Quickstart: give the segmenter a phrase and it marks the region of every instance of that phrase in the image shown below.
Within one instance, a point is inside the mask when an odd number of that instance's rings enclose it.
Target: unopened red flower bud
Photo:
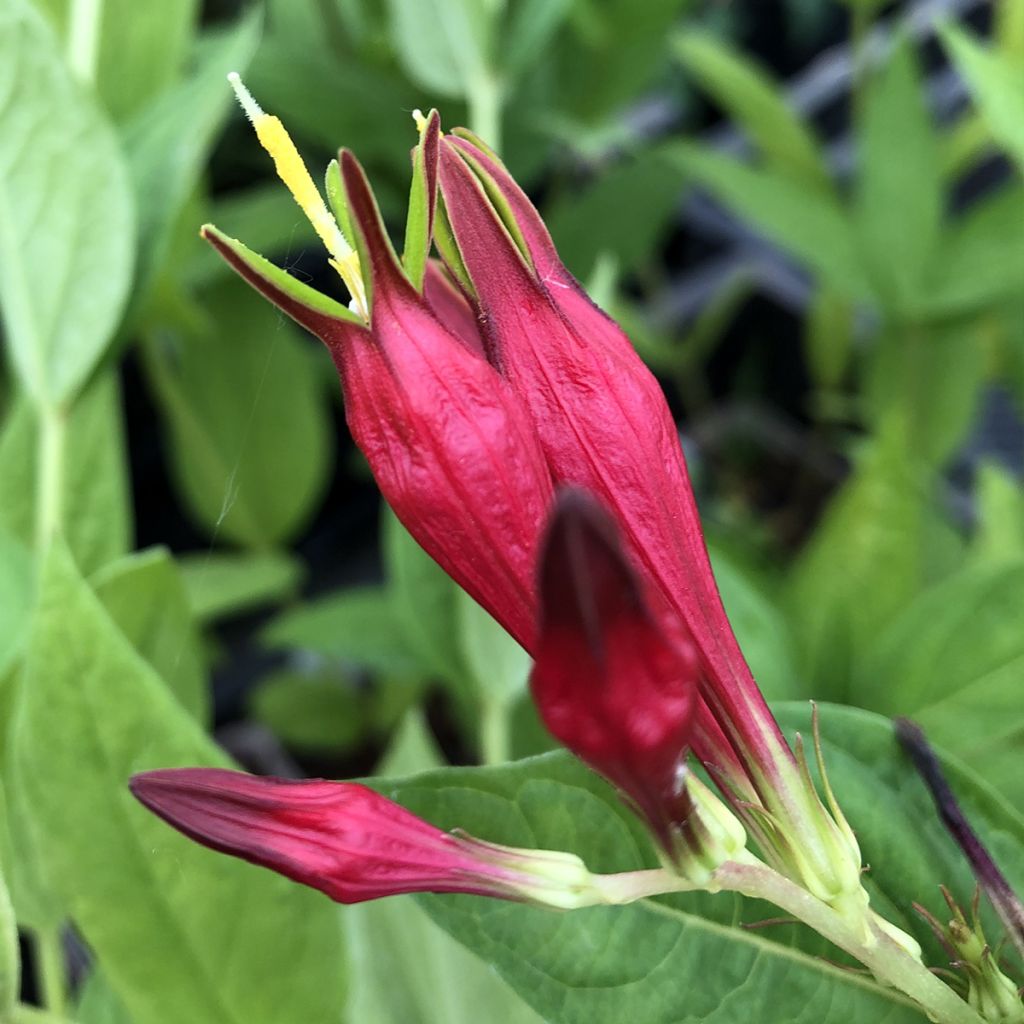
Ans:
[[[268,868],[321,891],[338,902],[351,903],[411,892],[470,893],[564,909],[613,901],[600,887],[603,876],[592,876],[578,857],[569,853],[508,847],[442,831],[364,785],[316,780],[295,781],[253,776],[223,769],[187,768],[146,772],[132,777],[130,788],[139,801],[179,831],[206,846]],[[631,893],[621,881],[615,889]]]

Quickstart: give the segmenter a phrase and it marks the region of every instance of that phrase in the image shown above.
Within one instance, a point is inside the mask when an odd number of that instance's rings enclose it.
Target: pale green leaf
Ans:
[[[492,31],[492,5],[485,0],[388,0],[392,42],[408,76],[423,88],[442,96],[463,97],[483,79],[488,77],[489,53]]]
[[[131,280],[134,240],[133,215],[128,175],[114,133],[96,106],[66,68],[54,33],[27,0],[6,0],[0,8],[0,265],[0,299],[11,359],[25,389],[34,401],[61,404],[72,398],[96,366],[118,324]]]
[[[154,96],[172,84],[180,72],[194,28],[199,5],[197,0],[166,0],[147,6],[142,17],[136,0],[103,0],[99,3],[83,5],[72,0],[37,0],[40,6],[51,15],[66,46],[73,68],[94,79],[96,92],[115,121],[122,122],[137,112]]]
[[[180,556],[177,560],[195,619],[205,623],[288,599],[296,593],[305,575],[304,565],[288,553],[270,551],[258,553],[208,553]]]
[[[250,293],[243,283],[229,278],[205,295],[209,321],[201,330],[162,334],[145,345],[146,366],[170,434],[172,476],[193,517],[213,535],[263,550],[294,536],[308,522],[327,482],[331,459],[327,397],[318,385],[313,358],[320,355],[295,334],[270,305]]]
[[[458,638],[462,652],[462,662],[468,670],[478,699],[485,704],[492,701],[506,707],[523,694],[531,666],[530,656],[505,630],[495,619],[464,591],[458,590],[455,603]]]
[[[134,302],[138,303],[167,252],[171,228],[206,165],[215,138],[235,102],[225,77],[229,71],[245,72],[259,39],[260,21],[255,9],[233,29],[208,43],[194,72],[184,82],[158,96],[125,127],[124,140],[137,202],[140,264]],[[146,17],[131,19],[145,22]]]
[[[857,300],[872,301],[875,297],[874,289],[865,272],[851,222],[846,211],[833,198],[810,191],[777,171],[764,167],[755,168],[729,157],[692,143],[678,143],[665,150],[677,166],[695,182],[803,262],[839,293]]]
[[[309,651],[328,659],[361,665],[386,673],[408,673],[416,670],[416,662],[403,641],[403,631],[390,593],[383,588],[367,586],[345,590],[285,610],[260,632],[261,642],[268,647]]]
[[[675,50],[689,71],[751,139],[769,165],[800,183],[819,191],[831,192],[831,183],[818,145],[806,124],[789,108],[778,85],[761,69],[740,53],[729,49],[724,42],[707,32],[692,30],[677,37],[674,42]]]
[[[964,31],[948,24],[941,31],[941,36],[955,64],[966,80],[982,115],[986,119],[993,136],[1024,169],[1024,61],[1010,52],[1000,53],[987,49]]]
[[[129,555],[107,565],[90,579],[90,584],[110,617],[123,636],[164,681],[186,710],[202,724],[208,718],[210,701],[199,634],[195,624],[184,583],[170,554],[164,548],[154,548]]]
[[[202,848],[178,834],[135,802],[126,786],[131,774],[142,769],[188,765],[224,765],[225,759],[121,635],[75,569],[66,551],[57,545],[47,559],[27,659],[27,668],[14,730],[15,785],[25,793],[40,857],[105,975],[137,1024],[166,1024],[169,1005],[177,1018],[197,1024],[276,1024],[285,1018],[340,1023],[343,997],[341,939],[336,909],[324,898],[265,871]]]
[[[1020,682],[1024,667],[1024,636],[1020,631],[1019,610],[1024,604],[1024,563],[1019,556],[969,567],[925,592],[886,627],[863,653],[853,693],[857,702],[888,715],[908,714],[921,724],[936,743],[963,759],[1024,811],[1024,780],[1019,769],[1024,752],[1024,711]]]

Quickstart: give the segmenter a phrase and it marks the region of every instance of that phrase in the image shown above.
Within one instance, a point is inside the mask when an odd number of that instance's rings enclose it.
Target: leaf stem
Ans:
[[[63,950],[59,931],[55,929],[41,929],[35,933],[35,948],[37,964],[36,971],[41,999],[46,1010],[59,1017],[65,1013],[67,1001]]]
[[[72,0],[68,36],[68,61],[75,74],[83,81],[90,82],[95,81],[99,49],[100,28],[102,20],[104,0]]]
[[[482,760],[485,765],[505,764],[509,759],[508,703],[491,697],[483,701],[481,712],[481,722],[480,745]]]
[[[37,484],[36,525],[36,547],[40,558],[46,552],[53,534],[63,526],[63,488],[67,416],[66,410],[59,406],[43,405],[39,410],[39,456]]]
[[[500,155],[502,142],[502,116],[503,94],[502,83],[492,71],[475,76],[467,97],[470,129]]]

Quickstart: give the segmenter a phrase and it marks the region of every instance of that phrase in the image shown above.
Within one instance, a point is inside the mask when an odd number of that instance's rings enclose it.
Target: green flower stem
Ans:
[[[37,975],[42,1002],[48,1012],[57,1016],[62,1016],[66,1012],[67,996],[63,951],[59,931],[47,929],[35,933],[35,949],[37,961]]]
[[[637,900],[673,892],[705,891],[712,893],[727,891],[770,902],[811,928],[866,966],[880,984],[889,986],[910,998],[937,1024],[985,1024],[983,1018],[881,927],[875,915],[868,911],[860,925],[843,917],[821,900],[750,855],[721,865],[707,884],[697,885],[665,869],[654,869],[616,874],[591,876],[591,883],[608,904],[627,904]]]
[[[475,76],[467,97],[470,129],[500,155],[502,140],[502,120],[503,90],[501,80],[492,72]]]
[[[100,28],[102,20],[104,0],[72,0],[71,4],[68,37],[68,63],[81,81],[91,82],[95,79],[98,57]]]
[[[913,999],[938,1024],[983,1024],[982,1018],[950,988],[896,942],[869,917],[865,922],[866,930],[855,928],[827,905],[788,879],[762,864],[728,862],[716,871],[712,884],[717,884],[721,889],[768,901],[803,922],[868,967],[878,981],[888,985]]]
[[[480,747],[482,760],[485,765],[505,764],[509,759],[509,704],[505,701],[491,696],[484,700],[481,710],[480,733]]]
[[[61,528],[63,520],[63,486],[65,450],[67,427],[67,415],[64,409],[54,406],[43,406],[39,413],[39,456],[37,484],[36,529],[37,551],[40,557],[46,552],[53,534]]]

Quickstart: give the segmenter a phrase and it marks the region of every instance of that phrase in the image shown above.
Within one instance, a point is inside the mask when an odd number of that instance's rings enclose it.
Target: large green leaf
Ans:
[[[172,227],[185,202],[196,187],[215,137],[235,102],[225,78],[229,71],[244,72],[254,53],[259,36],[260,20],[255,10],[230,31],[207,42],[194,73],[187,80],[157,97],[126,126],[124,140],[137,201],[139,222],[140,264],[135,299],[136,304],[146,295],[146,288],[166,253]],[[193,248],[199,249],[202,244],[196,237]]]
[[[96,106],[72,78],[64,63],[54,33],[27,0],[5,0],[0,6],[0,207],[0,298],[11,358],[24,387],[36,402],[62,403],[70,399],[93,370],[116,328],[130,283],[134,242],[132,206],[127,173],[113,132]]]
[[[860,649],[917,593],[922,575],[924,492],[906,448],[904,434],[890,423],[861,454],[854,472],[833,499],[810,541],[798,558],[788,580],[788,602],[797,643],[802,652],[804,676],[815,681],[816,695],[828,699],[846,699],[850,667]]]
[[[40,6],[50,14],[66,44],[71,65],[84,77],[93,79],[99,97],[113,118],[120,122],[137,112],[155,95],[172,84],[178,74],[190,41],[199,5],[197,0],[162,0],[141,12],[136,0],[108,0],[83,7],[72,0],[37,0]]]
[[[382,543],[396,614],[404,632],[408,645],[428,672],[442,679],[463,675],[461,647],[458,641],[457,611],[458,587],[416,542],[388,508],[384,508],[382,518]]]
[[[204,296],[209,319],[202,329],[155,335],[145,347],[147,369],[169,429],[173,475],[191,514],[214,535],[260,549],[292,537],[309,519],[327,481],[331,454],[326,393],[318,386],[312,351],[271,307],[230,278]]]
[[[874,289],[865,272],[849,216],[835,199],[809,190],[801,184],[769,167],[752,167],[733,158],[693,143],[678,143],[665,150],[685,174],[815,271],[838,292],[853,299],[872,301],[875,297]]]
[[[1019,55],[1009,52],[996,52],[986,49],[968,34],[949,24],[942,31],[942,37],[958,69],[967,81],[977,104],[993,135],[1024,169],[1024,64]],[[1014,6],[1007,2],[1006,7]]]
[[[193,613],[197,620],[205,622],[244,612],[291,597],[295,594],[304,576],[304,567],[299,560],[283,552],[239,553],[235,554],[206,552],[178,557],[178,562]]]
[[[1024,666],[1024,636],[1020,628],[1020,610],[1024,605],[1024,560],[1018,557],[970,567],[925,592],[886,628],[863,655],[852,695],[857,702],[887,714],[911,714],[942,747],[961,757],[1024,810],[1024,780],[1020,768],[1024,752],[1024,710],[1020,682]]]
[[[797,672],[795,648],[792,632],[779,607],[756,584],[749,574],[721,551],[711,550],[715,579],[730,621],[745,657],[760,687],[770,700],[796,699],[806,695],[806,686]]]
[[[902,416],[907,423],[907,445],[916,458],[924,463],[941,467],[964,441],[972,422],[982,386],[988,372],[986,345],[988,326],[980,319],[942,322],[926,327],[913,324],[895,325],[880,333],[867,370],[863,395],[866,414],[877,428],[894,416]]]
[[[107,565],[90,580],[91,585],[106,611],[122,634],[165,682],[184,707],[201,723],[207,719],[210,703],[200,642],[185,587],[174,561],[166,549],[154,548],[129,555]]]
[[[676,52],[690,72],[738,124],[756,145],[770,166],[811,188],[821,191],[831,191],[830,179],[818,145],[805,123],[789,109],[778,85],[763,71],[740,53],[731,50],[712,34],[699,31],[689,31],[675,39]]]
[[[333,660],[351,662],[384,672],[401,673],[415,670],[416,662],[402,641],[401,627],[397,620],[393,599],[386,589],[378,587],[362,587],[342,591],[286,610],[269,624],[261,634],[261,641],[269,647],[305,650]]]
[[[899,311],[913,307],[922,297],[923,285],[938,241],[944,203],[938,148],[913,51],[905,40],[897,46],[867,92],[863,120],[859,127],[861,165],[857,181],[856,221],[875,289],[891,307]]]
[[[67,541],[84,572],[92,572],[129,550],[132,533],[127,461],[119,380],[113,370],[98,375],[77,399],[66,421],[61,485],[63,516]],[[30,546],[35,538],[39,431],[37,414],[26,397],[18,396],[0,432],[0,522],[15,536]]]
[[[464,97],[490,75],[488,68],[494,6],[485,0],[388,0],[392,41],[407,74],[422,87],[440,96]]]
[[[896,995],[821,958],[833,956],[802,928],[792,945],[774,941],[775,928],[750,933],[733,925],[771,917],[771,909],[727,895],[645,901],[631,906],[560,914],[471,897],[423,897],[433,917],[468,947],[482,954],[539,1013],[555,1024],[633,1020],[649,1023],[689,1021],[786,1024],[794,1020],[922,1023],[925,1018]],[[969,869],[934,813],[930,798],[899,751],[888,721],[853,709],[827,707],[821,712],[826,754],[833,782],[863,847],[874,904],[926,942],[930,958],[945,958],[910,909],[914,899],[939,911],[938,883],[948,883],[959,898],[969,899],[974,884]],[[497,842],[574,850],[595,870],[628,870],[651,864],[651,850],[612,791],[565,754],[553,754],[497,769],[450,769],[383,784],[386,791],[443,827],[460,827]],[[1024,823],[968,772],[951,766],[951,779],[974,826],[1018,886],[1022,882]],[[810,731],[807,706],[783,706],[781,720],[786,730]]]
[[[174,832],[135,802],[126,788],[131,774],[142,769],[194,764],[224,765],[224,758],[115,627],[58,542],[47,558],[14,730],[15,785],[25,794],[40,858],[109,981],[137,1024],[165,1024],[172,1005],[175,1017],[200,1024],[268,1024],[286,1019],[340,1021],[343,997],[341,939],[336,909],[321,896],[298,888],[273,874],[205,850]]]
[[[943,240],[940,259],[934,260],[922,299],[924,311],[933,316],[947,316],[1019,294],[1024,276],[1024,231],[1007,230],[1008,226],[1024,223],[1024,188],[1015,183],[1004,187],[995,194],[980,201],[959,219]]]

